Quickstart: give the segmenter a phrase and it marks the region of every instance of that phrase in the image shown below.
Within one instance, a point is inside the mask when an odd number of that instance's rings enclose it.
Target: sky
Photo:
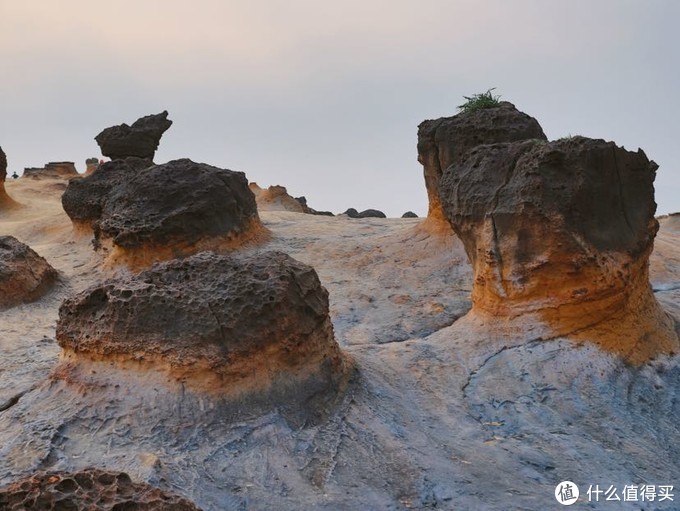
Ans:
[[[417,126],[422,120],[454,115],[464,97],[495,87],[498,95],[539,120],[549,139],[575,134],[614,141],[632,151],[641,148],[660,165],[656,180],[657,214],[680,211],[680,0],[674,0],[306,0],[115,0],[0,0],[0,144],[8,157],[9,173],[53,161],[73,161],[82,173],[86,157],[101,156],[93,137],[104,128],[168,109],[173,125],[162,138],[155,160],[159,163],[183,157],[242,172],[262,186],[285,185],[292,196],[305,195],[311,208],[341,212],[350,207],[379,209],[394,217],[410,209],[422,216],[427,213],[427,196],[416,150]]]

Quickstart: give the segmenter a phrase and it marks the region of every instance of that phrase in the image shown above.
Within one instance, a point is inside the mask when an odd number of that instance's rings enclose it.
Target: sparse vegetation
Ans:
[[[500,104],[500,95],[495,95],[491,92],[496,88],[489,88],[486,92],[469,96],[463,96],[466,101],[465,103],[456,107],[462,112],[466,112],[495,107]]]

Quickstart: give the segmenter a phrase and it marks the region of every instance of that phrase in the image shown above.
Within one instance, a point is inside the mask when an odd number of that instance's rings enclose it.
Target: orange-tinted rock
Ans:
[[[44,178],[71,178],[79,175],[73,162],[51,162],[40,168],[24,168],[23,178],[41,179]]]
[[[418,161],[424,166],[424,174],[429,203],[428,218],[439,220],[444,219],[439,193],[439,185],[442,175],[449,166],[460,161],[468,151],[479,145],[535,139],[547,140],[537,120],[518,110],[510,102],[502,102],[496,107],[463,112],[451,117],[423,121],[418,127]]]
[[[638,363],[659,353],[677,350],[677,338],[673,321],[656,302],[648,282],[648,262],[657,228],[653,184],[657,164],[649,161],[643,151],[630,152],[610,142],[577,137],[548,143],[536,141],[479,146],[446,170],[441,182],[441,197],[446,216],[463,242],[474,272],[472,312],[497,324],[512,324],[514,328],[531,327],[541,337],[569,336],[581,340],[591,340]]]
[[[38,472],[0,489],[0,509],[8,511],[20,511],[31,509],[51,511],[200,511],[193,503],[179,496],[144,483],[133,482],[125,472],[116,472],[90,468],[71,473],[61,472]]]
[[[284,186],[276,185],[270,186],[269,188],[263,189],[255,183],[250,183],[249,188],[255,195],[258,209],[264,211],[289,211],[299,213],[304,213],[304,208],[298,201],[288,194],[287,190]]]
[[[20,205],[14,201],[6,192],[5,187],[5,183],[7,172],[7,159],[5,153],[0,146],[0,211],[16,208]]]
[[[57,272],[40,256],[28,246],[20,242],[12,236],[0,236],[0,307],[12,306],[36,300],[45,294],[57,280]]]
[[[334,337],[329,315],[328,296],[313,269],[277,251],[247,256],[230,256],[204,252],[186,259],[157,264],[142,273],[114,278],[66,300],[60,307],[56,338],[71,362],[110,360],[123,365],[133,363],[165,372],[192,387],[226,396],[247,393],[253,390],[291,393],[291,399],[298,400],[335,387],[343,371],[344,364]]]

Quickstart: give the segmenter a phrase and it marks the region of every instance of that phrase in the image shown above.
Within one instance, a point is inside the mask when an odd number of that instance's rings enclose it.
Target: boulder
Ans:
[[[411,211],[408,211],[404,213],[401,218],[418,218],[418,215],[415,213]]]
[[[537,120],[518,110],[510,102],[502,102],[496,107],[463,112],[453,116],[423,121],[418,127],[418,161],[424,166],[424,174],[429,203],[428,217],[443,221],[444,217],[439,196],[439,184],[442,174],[450,165],[458,163],[468,151],[479,145],[506,142],[512,142],[533,139],[548,140]]]
[[[106,128],[94,138],[101,149],[103,155],[113,159],[122,159],[128,157],[136,157],[144,159],[153,160],[156,151],[163,133],[172,126],[172,121],[167,118],[169,112],[165,111],[158,114],[145,116],[137,120],[130,126],[123,124]]]
[[[0,236],[0,307],[9,307],[36,300],[45,294],[56,282],[58,275],[45,259],[40,256],[28,246],[22,243],[12,236]]]
[[[346,215],[350,218],[386,218],[386,215],[382,212],[378,210],[373,209],[369,209],[359,212],[353,208],[349,208],[342,214]]]
[[[90,176],[71,182],[62,198],[64,209],[76,225],[92,226],[96,247],[106,250],[114,262],[123,262],[134,268],[148,266],[155,261],[180,257],[208,249],[230,250],[266,234],[259,220],[254,194],[249,190],[245,174],[183,159],[144,168],[135,168],[129,163],[142,165],[143,161],[129,159],[105,163]]]
[[[149,511],[199,511],[199,508],[184,498],[144,483],[133,482],[126,473],[90,468],[74,472],[48,472],[40,471],[0,489],[0,509],[8,511],[19,511],[29,509],[37,509],[47,511],[106,511],[110,510]]]
[[[440,184],[441,201],[447,218],[462,241],[473,268],[472,313],[498,324],[501,317],[518,329],[531,328],[538,339],[565,336],[592,341],[620,353],[632,363],[646,360],[661,352],[673,352],[677,347],[677,336],[673,322],[659,306],[651,291],[648,278],[648,261],[657,229],[653,184],[657,164],[649,161],[643,151],[631,152],[603,140],[576,137],[553,142],[531,141],[478,146],[446,169]]]
[[[303,206],[296,200],[288,194],[287,190],[284,186],[276,185],[271,186],[265,189],[260,188],[256,183],[250,183],[249,187],[255,195],[258,210],[265,211],[287,211],[301,213],[305,212]]]
[[[24,168],[23,178],[41,179],[46,178],[64,178],[68,179],[79,175],[73,162],[68,162],[51,162],[40,168]]]
[[[336,388],[345,364],[334,338],[329,314],[328,293],[322,286],[314,269],[280,252],[268,252],[251,255],[218,255],[211,252],[203,252],[188,258],[161,263],[136,275],[126,274],[106,281],[65,300],[59,311],[57,339],[65,354],[65,359],[75,363],[91,361],[111,361],[121,365],[129,363],[145,371],[164,372],[195,390],[215,393],[222,397],[274,393],[282,400],[304,400],[317,393]]]

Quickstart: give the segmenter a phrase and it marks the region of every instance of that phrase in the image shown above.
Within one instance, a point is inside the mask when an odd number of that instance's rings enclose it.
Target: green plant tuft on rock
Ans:
[[[500,95],[493,95],[492,92],[496,88],[491,88],[483,93],[473,95],[469,97],[467,96],[463,96],[466,101],[465,103],[456,107],[462,112],[466,112],[478,110],[486,108],[491,108],[500,105]]]

